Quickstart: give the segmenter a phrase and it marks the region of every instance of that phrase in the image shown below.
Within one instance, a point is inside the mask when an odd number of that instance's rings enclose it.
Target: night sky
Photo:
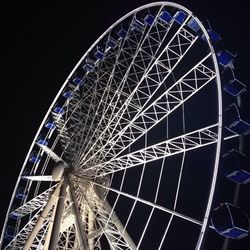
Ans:
[[[141,0],[89,1],[88,6],[82,1],[70,1],[66,4],[59,1],[50,5],[46,5],[41,1],[31,5],[24,3],[12,3],[5,10],[3,23],[6,34],[2,37],[5,43],[3,48],[4,56],[4,69],[3,74],[5,80],[2,80],[1,89],[2,96],[1,101],[2,149],[1,164],[2,176],[0,193],[1,197],[0,228],[2,227],[4,219],[16,180],[34,136],[49,106],[63,83],[73,68],[85,52],[106,29],[122,16],[136,8],[151,1]],[[237,78],[247,85],[250,91],[250,72],[249,68],[250,52],[249,18],[250,8],[245,6],[245,1],[239,0],[233,6],[226,0],[204,0],[182,1],[174,1],[181,4],[189,9],[204,21],[209,19],[211,26],[222,36],[225,48],[237,55],[235,66],[235,73]],[[249,185],[244,187],[241,197],[242,208],[249,209],[249,197],[244,196],[249,190]],[[248,117],[250,121],[250,92],[243,96],[243,104],[248,113]],[[238,248],[235,242],[230,250],[246,250],[247,239]],[[221,248],[212,248],[216,250]]]

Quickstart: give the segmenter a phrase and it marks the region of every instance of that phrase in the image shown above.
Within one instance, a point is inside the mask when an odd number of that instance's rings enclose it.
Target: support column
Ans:
[[[55,207],[52,214],[50,222],[46,236],[44,245],[44,249],[48,249],[49,248],[49,244],[51,237],[52,230],[55,217],[56,207],[55,205]]]
[[[62,216],[64,209],[64,204],[66,193],[67,184],[65,180],[66,179],[64,179],[61,187],[58,201],[56,209],[55,217],[53,226],[51,236],[49,247],[49,250],[56,250],[57,248],[57,244],[58,244],[60,228]]]
[[[73,187],[67,174],[65,177],[65,180],[69,186],[69,192],[72,203],[72,211],[74,215],[75,219],[75,223],[78,240],[80,248],[80,250],[89,250],[89,247],[87,242],[86,231],[83,227],[81,221],[81,216],[80,216],[76,200],[73,189]]]
[[[42,226],[49,212],[52,208],[53,206],[56,202],[57,201],[60,189],[60,184],[59,184],[54,191],[51,196],[44,208],[37,221],[25,244],[23,248],[23,250],[29,250],[34,240]]]
[[[88,235],[90,236],[93,231],[94,233],[94,215],[91,209],[89,207],[88,209]],[[89,247],[90,250],[94,250],[94,238],[92,237],[88,237],[88,241]]]

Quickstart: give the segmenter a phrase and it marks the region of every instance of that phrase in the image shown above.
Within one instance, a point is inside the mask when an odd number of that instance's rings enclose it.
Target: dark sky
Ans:
[[[88,6],[82,1],[64,1],[68,4],[59,2],[47,5],[41,1],[28,5],[24,3],[11,3],[5,10],[3,24],[6,34],[1,38],[5,41],[3,49],[4,58],[2,62],[4,66],[3,74],[5,77],[1,84],[2,96],[1,100],[2,150],[2,176],[0,193],[1,197],[0,228],[2,227],[3,221],[17,177],[34,136],[50,104],[64,81],[75,65],[85,52],[100,35],[119,18],[135,8],[152,1],[140,0],[88,1]],[[245,6],[245,1],[239,0],[233,5],[226,0],[201,0],[183,1],[175,2],[182,4],[191,10],[203,20],[208,19],[213,28],[222,36],[227,49],[238,55],[235,67],[236,76],[250,88],[250,79],[249,62],[250,58],[249,7]],[[249,96],[244,95],[245,106],[249,104]]]

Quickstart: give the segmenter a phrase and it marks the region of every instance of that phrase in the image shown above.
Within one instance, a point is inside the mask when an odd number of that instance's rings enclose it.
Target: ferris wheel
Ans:
[[[202,249],[207,231],[213,230],[224,236],[239,238],[247,235],[249,231],[249,224],[237,231],[217,226],[217,217],[222,209],[216,208],[213,224],[210,220],[216,187],[216,182],[222,153],[221,146],[223,142],[237,140],[250,132],[250,124],[241,119],[238,106],[233,104],[226,110],[227,114],[236,113],[237,120],[224,119],[224,109],[222,101],[222,88],[237,99],[245,90],[245,86],[234,77],[232,64],[235,56],[228,51],[217,47],[220,36],[201,22],[191,11],[180,5],[169,2],[157,2],[137,8],[120,19],[104,32],[82,57],[62,86],[48,110],[32,143],[21,170],[7,213],[1,237],[1,249],[82,249],[86,250],[105,249],[180,249],[184,242],[188,249]],[[242,155],[240,150],[223,154],[224,162],[238,154]],[[241,171],[240,179],[243,184],[250,181],[250,173],[244,170],[245,176]],[[227,177],[239,182],[237,172],[227,172]],[[235,206],[226,203],[221,206],[231,212],[238,210]],[[224,86],[224,81],[229,76],[228,84]]]

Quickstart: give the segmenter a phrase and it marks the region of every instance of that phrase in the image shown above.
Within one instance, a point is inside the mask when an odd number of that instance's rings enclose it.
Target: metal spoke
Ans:
[[[92,183],[98,187],[100,187],[116,193],[123,196],[127,197],[133,200],[141,203],[156,209],[158,209],[171,215],[176,216],[183,219],[193,223],[201,226],[202,224],[203,223],[195,219],[177,212],[173,210],[167,208],[154,203],[141,198],[135,196],[128,193],[123,192],[119,190],[117,190],[113,188],[104,186],[98,183],[91,181],[91,183]]]
[[[129,107],[132,98],[136,97],[137,90],[143,93],[146,91],[150,91],[150,95],[153,95],[154,92],[157,91],[157,88],[160,84],[156,82],[158,84],[147,84],[147,86],[153,85],[147,89],[149,90],[145,89],[144,83],[144,79],[146,79],[146,81],[152,81],[152,77],[149,72],[154,72],[156,66],[159,70],[158,61],[161,65],[165,65],[166,69],[165,69],[167,76],[170,74],[170,68],[168,67],[173,67],[171,58],[169,55],[168,51],[168,47],[170,47],[172,41],[174,41],[174,37],[181,33],[182,29],[184,33],[185,29],[183,29],[184,23],[178,30],[166,47],[157,57],[156,59],[154,58],[161,46],[160,45],[161,43],[158,44],[158,48],[157,49],[152,56],[151,54],[150,56],[150,60],[146,65],[148,66],[144,69],[142,77],[138,82],[137,80],[136,85],[134,89],[130,94],[129,99],[128,97],[126,101],[116,113],[114,117],[108,123],[99,137],[98,141],[100,141],[107,130],[107,129],[113,131],[112,127],[115,125],[116,127],[120,122],[120,120],[124,113]],[[171,25],[166,29],[166,33],[163,39],[167,36],[168,32],[171,27]],[[176,58],[180,61],[183,55],[180,55],[180,56]],[[128,86],[131,82],[126,79],[128,78],[124,78],[125,82],[128,81]],[[84,158],[86,158],[89,152],[85,153],[87,152],[84,153]],[[143,44],[140,49],[142,49],[141,50],[137,50],[137,54],[139,51],[143,50]],[[128,73],[130,72],[130,68],[134,64],[130,64],[132,65],[128,68]],[[192,40],[195,40],[194,36],[189,43],[192,44]],[[141,109],[146,105],[141,105],[143,106],[139,108]],[[133,113],[135,109],[132,108]],[[93,151],[93,148],[91,148],[91,151]],[[108,133],[112,134],[112,132]],[[146,40],[142,41],[145,42]],[[172,61],[175,62],[176,60]],[[166,59],[167,56],[167,61]],[[113,126],[111,125],[114,124]]]
[[[129,124],[123,129],[113,138],[107,142],[103,148],[94,153],[89,159],[84,162],[86,165],[90,159],[101,154],[103,158],[107,155],[114,157],[124,151],[127,147],[133,143],[164,119],[178,107],[191,97],[215,78],[216,76],[215,72],[205,65],[206,61],[211,58],[211,53],[210,53],[205,57],[196,65],[180,79],[175,83],[161,95],[156,100],[137,116],[133,118]],[[183,91],[178,91],[178,89],[185,90],[185,96]],[[201,76],[197,77],[198,73]]]
[[[17,208],[10,213],[11,216],[16,216],[19,218],[31,213],[36,210],[42,208],[48,201],[52,193],[58,184],[55,185],[32,199],[21,206]]]
[[[165,157],[169,157],[173,155],[196,149],[205,146],[212,144],[217,143],[218,139],[217,136],[217,132],[218,124],[215,124],[177,137],[176,137],[142,149],[120,157],[114,158],[109,161],[105,162],[84,170],[78,172],[78,175],[82,175],[91,176],[91,174],[97,177],[112,173],[129,168],[152,161],[154,161]]]

